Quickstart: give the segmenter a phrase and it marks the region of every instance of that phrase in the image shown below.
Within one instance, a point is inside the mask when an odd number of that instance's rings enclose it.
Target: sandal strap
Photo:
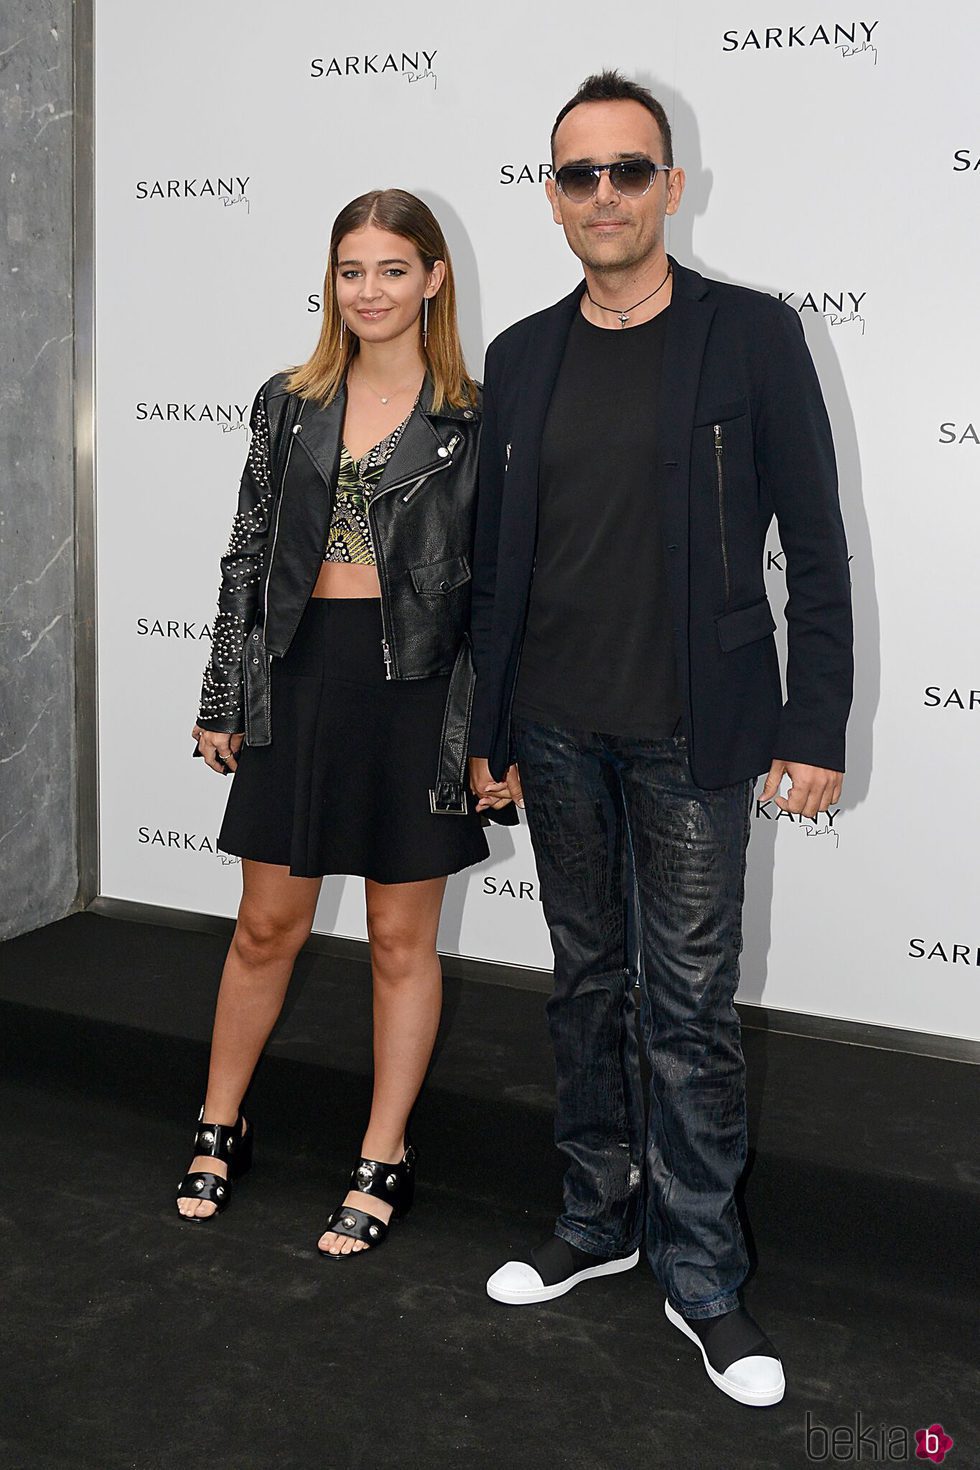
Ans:
[[[209,1123],[203,1120],[203,1107],[195,1136],[194,1151],[195,1155],[205,1155],[229,1161],[234,1157],[236,1149],[240,1146],[243,1134],[243,1120],[241,1113],[233,1126]]]
[[[409,1177],[413,1173],[415,1164],[415,1149],[409,1146],[401,1163],[393,1164],[361,1157],[352,1171],[350,1178],[351,1188],[363,1194],[377,1198],[387,1204],[398,1205]]]
[[[222,1178],[214,1173],[201,1171],[186,1174],[179,1184],[177,1194],[179,1198],[185,1197],[215,1203],[220,1211],[227,1205],[231,1189],[230,1180]]]
[[[328,1220],[326,1229],[336,1234],[347,1237],[371,1246],[378,1246],[383,1243],[388,1233],[389,1227],[385,1222],[351,1206],[341,1206],[332,1213]]]

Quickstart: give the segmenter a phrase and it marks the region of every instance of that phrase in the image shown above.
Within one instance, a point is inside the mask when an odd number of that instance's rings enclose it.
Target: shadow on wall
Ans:
[[[855,624],[855,697],[848,728],[848,768],[840,807],[847,812],[864,802],[869,788],[873,753],[873,727],[880,696],[881,669],[879,616],[870,532],[864,503],[858,434],[845,382],[826,318],[816,315],[807,324],[807,340],[819,376],[833,430],[838,462],[841,502],[851,561]],[[694,235],[697,220],[707,213],[714,174],[704,164],[696,114],[682,94],[652,75],[639,73],[636,79],[665,101],[671,121],[676,159],[685,169],[686,185],[680,211],[668,221],[668,249],[679,261],[714,279],[771,292],[773,284],[735,279],[713,263],[706,262],[695,252]],[[741,999],[763,1001],[770,944],[776,822],[753,821],[747,876]],[[785,668],[785,637],[779,638]]]
[[[482,298],[476,253],[467,230],[457,210],[446,198],[427,189],[413,190],[428,205],[440,223],[450,250],[456,283],[458,316],[461,339],[468,368],[472,376],[481,380],[486,345],[483,326]]]
[[[449,247],[455,275],[460,333],[469,372],[481,380],[486,346],[483,322],[482,295],[477,258],[469,233],[457,209],[445,197],[425,188],[412,189],[432,210],[441,225]],[[507,861],[515,851],[514,838],[506,828],[493,826],[487,830],[493,853],[486,863],[450,876],[447,884],[440,923],[439,940],[440,948],[461,953],[463,916],[469,888],[482,881],[481,875],[488,867]]]
[[[491,850],[489,857],[480,864],[449,876],[446,887],[439,929],[439,948],[463,955],[462,940],[463,915],[468,896],[481,887],[485,874],[510,861],[516,853],[515,828],[502,826],[490,821],[484,830]]]
[[[337,932],[341,903],[346,883],[355,883],[363,890],[363,879],[336,875],[327,875],[323,879],[316,909],[313,927],[314,932],[324,934],[333,934]]]

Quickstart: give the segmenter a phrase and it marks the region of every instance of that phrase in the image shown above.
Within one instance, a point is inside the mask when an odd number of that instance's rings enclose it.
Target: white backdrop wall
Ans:
[[[423,195],[445,225],[460,282],[463,341],[475,373],[494,333],[566,292],[581,274],[548,210],[541,185],[553,115],[589,71],[614,64],[653,88],[670,112],[688,188],[668,240],[672,254],[706,273],[782,295],[801,313],[835,426],[857,614],[857,686],[843,802],[814,824],[756,807],[750,853],[741,999],[803,1012],[976,1038],[980,932],[974,845],[980,801],[973,773],[980,721],[976,557],[979,526],[980,389],[978,385],[980,128],[974,93],[980,10],[945,0],[924,11],[910,0],[860,14],[813,5],[793,27],[771,25],[772,7],[735,0],[687,6],[636,0],[587,3],[404,6],[387,0],[340,14],[314,0],[175,2],[163,8],[96,0],[96,314],[101,892],[107,896],[230,916],[237,909],[239,865],[215,850],[226,785],[189,755],[201,670],[208,652],[219,556],[226,542],[246,446],[248,405],[259,382],[312,350],[330,222],[343,202],[371,187],[398,185]],[[450,881],[440,936],[445,951],[549,969],[550,951],[526,828],[491,831],[492,859]],[[357,938],[365,935],[361,880],[326,878],[316,928]],[[778,615],[786,595],[776,527],[766,552],[770,596]]]

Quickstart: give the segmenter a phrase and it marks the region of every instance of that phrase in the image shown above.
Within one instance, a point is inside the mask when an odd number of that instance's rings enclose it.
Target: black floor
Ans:
[[[258,1160],[227,1214],[210,1226],[182,1223],[170,1202],[187,1157],[204,1074],[208,1025],[225,940],[83,914],[0,947],[2,1194],[0,1237],[5,1276],[0,1470],[305,1470],[309,1467],[579,1467],[597,1470],[677,1466],[784,1470],[817,1462],[825,1441],[805,1426],[838,1427],[836,1463],[864,1463],[914,1463],[914,1429],[940,1422],[954,1438],[953,1469],[978,1466],[976,1067],[746,1029],[750,1080],[752,1157],[744,1192],[759,1262],[745,1295],[783,1354],[790,1388],[777,1409],[745,1410],[710,1387],[695,1351],[663,1319],[661,1291],[647,1268],[583,1288],[548,1307],[513,1310],[489,1302],[482,1283],[498,1263],[551,1228],[560,1174],[550,1140],[551,1069],[540,994],[450,980],[442,1038],[414,1126],[422,1164],[416,1209],[378,1254],[346,1263],[322,1261],[314,1243],[342,1189],[369,1099],[369,987],[364,963],[303,957],[281,1025],[250,1094]],[[911,1454],[894,1457],[906,1430]]]

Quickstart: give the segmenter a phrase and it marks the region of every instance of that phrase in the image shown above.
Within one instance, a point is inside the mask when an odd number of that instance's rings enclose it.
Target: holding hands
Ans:
[[[525,807],[517,764],[510,765],[503,781],[494,781],[490,772],[487,760],[482,758],[471,758],[469,762],[471,791],[478,797],[476,810],[480,812],[488,808],[501,809],[513,801],[521,808]]]

